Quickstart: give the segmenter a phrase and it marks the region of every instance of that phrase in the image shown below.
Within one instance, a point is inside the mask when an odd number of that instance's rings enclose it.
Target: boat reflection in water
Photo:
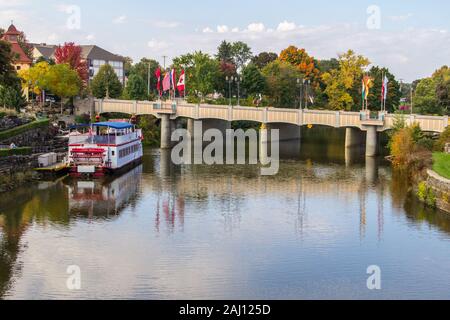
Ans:
[[[112,176],[101,179],[89,180],[72,179],[64,180],[68,190],[68,207],[70,216],[88,217],[89,219],[104,218],[109,218],[117,216],[129,206],[135,206],[140,192],[140,183],[143,169],[141,165],[120,176]]]

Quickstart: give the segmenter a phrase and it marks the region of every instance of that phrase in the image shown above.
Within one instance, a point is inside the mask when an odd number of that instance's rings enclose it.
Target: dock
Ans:
[[[57,164],[49,165],[50,166],[36,168],[34,169],[35,171],[45,175],[57,175],[64,174],[68,172],[69,168],[68,164],[64,163],[55,163]]]

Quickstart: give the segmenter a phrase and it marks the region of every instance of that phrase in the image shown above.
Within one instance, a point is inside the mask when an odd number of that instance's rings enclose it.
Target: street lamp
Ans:
[[[232,99],[231,86],[232,81],[233,83],[234,77],[232,77],[226,76],[226,81],[228,82],[229,86],[229,105],[232,106]]]
[[[299,79],[298,77],[297,82],[298,86],[299,85],[300,94],[299,98],[300,110],[304,109],[303,108],[303,89],[305,82],[305,80],[303,79]]]
[[[306,84],[305,93],[306,104],[305,109],[308,110],[308,106],[309,94],[309,87],[311,82],[309,81],[311,80],[306,80]]]

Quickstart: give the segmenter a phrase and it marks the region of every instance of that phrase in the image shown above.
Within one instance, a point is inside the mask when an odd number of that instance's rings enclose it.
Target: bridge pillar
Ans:
[[[172,127],[170,117],[170,115],[166,114],[162,114],[161,117],[161,149],[170,149],[171,147],[171,139]]]
[[[377,156],[378,152],[378,136],[377,127],[375,126],[368,126],[367,130],[366,147],[366,157],[373,157]]]
[[[352,148],[354,147],[361,146],[363,142],[363,136],[362,131],[356,128],[346,128],[345,148]]]

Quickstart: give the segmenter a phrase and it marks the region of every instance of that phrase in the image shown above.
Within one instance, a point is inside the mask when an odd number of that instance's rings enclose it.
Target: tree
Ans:
[[[234,63],[239,71],[250,61],[253,55],[251,49],[246,43],[239,41],[232,44],[232,50]]]
[[[22,92],[17,86],[7,86],[0,85],[0,105],[5,108],[15,109],[17,112],[22,107],[26,105],[26,102]]]
[[[132,67],[129,72],[129,78],[133,74],[139,75],[145,82],[146,89],[148,88],[149,82],[149,74],[150,76],[150,91],[154,93],[157,89],[157,80],[155,77],[156,69],[160,68],[160,64],[156,60],[147,58],[143,58],[141,61],[133,66]]]
[[[436,83],[436,95],[437,101],[444,114],[449,115],[450,99],[450,69],[448,66],[444,66],[438,70],[431,76],[435,79]]]
[[[123,57],[124,61],[124,73],[125,77],[129,77],[131,71],[133,67],[133,59],[130,57]]]
[[[117,76],[114,70],[109,64],[104,64],[100,69],[97,75],[93,79],[91,83],[91,89],[93,94],[96,98],[100,98],[102,99],[106,97],[111,98],[120,98],[122,91],[122,85]]]
[[[230,63],[234,64],[235,63],[234,59],[233,44],[228,42],[224,40],[219,46],[218,48],[218,52],[216,55],[217,60],[221,62]]]
[[[432,115],[439,114],[443,111],[439,105],[438,100],[436,96],[436,88],[437,86],[436,79],[432,78],[425,78],[419,82],[415,91],[414,100],[414,111],[421,114],[428,115]]]
[[[260,69],[262,69],[270,63],[278,59],[278,55],[276,53],[268,52],[263,52],[252,58],[252,63],[258,67]]]
[[[362,104],[361,91],[361,80],[364,73],[364,69],[371,63],[368,59],[360,55],[356,55],[351,49],[348,52],[339,56],[339,69],[333,69],[329,72],[324,73],[322,76],[322,80],[326,86],[325,93],[328,98],[328,105],[331,110],[340,110],[355,111],[359,109]]]
[[[30,88],[32,92],[36,94],[36,95],[40,95],[45,85],[45,78],[50,69],[50,65],[46,62],[40,62],[35,64],[35,65],[28,69],[22,70],[18,73],[22,81],[22,88]]]
[[[319,76],[319,71],[316,66],[314,58],[309,56],[305,49],[300,49],[294,46],[291,46],[286,49],[282,51],[279,58],[280,60],[291,64],[295,66],[299,70],[301,74],[303,79],[311,80],[315,86],[318,84]]]
[[[263,94],[266,88],[266,81],[264,77],[256,65],[252,63],[248,64],[243,70],[243,87],[246,93],[250,95]]]
[[[262,70],[262,74],[265,76],[267,84],[266,91],[269,97],[270,103],[275,107],[295,108],[296,106],[295,101],[298,101],[297,80],[300,76],[300,73],[296,67],[289,63],[279,60],[275,60],[269,64]]]
[[[186,72],[187,81],[187,88],[188,92],[192,92],[197,96],[204,96],[208,94],[213,93],[218,86],[218,82],[220,78],[220,66],[218,60],[212,58],[207,54],[199,51],[191,54],[183,55],[174,59],[173,62],[174,67],[179,70],[184,68]]]
[[[397,110],[400,104],[401,95],[400,88],[400,84],[396,80],[394,75],[390,73],[387,68],[382,68],[375,66],[369,71],[369,75],[373,80],[373,86],[370,91],[368,99],[368,105],[370,110],[374,110],[381,111],[381,103],[382,87],[384,75],[388,78],[389,82],[388,87],[388,92],[386,102],[386,110],[392,113]]]
[[[234,64],[239,72],[252,58],[252,52],[249,46],[245,43],[240,41],[232,43],[226,42],[228,41],[223,41],[218,48],[218,52],[216,55],[217,60],[220,62],[224,62],[230,64]]]
[[[143,101],[148,99],[148,91],[145,80],[140,76],[140,75],[132,73],[129,77],[125,91],[128,98],[134,100],[139,100]]]
[[[77,72],[71,68],[68,64],[57,64],[50,67],[48,71],[45,76],[44,83],[43,87],[47,88],[49,90],[54,94],[61,98],[61,113],[62,111],[64,102],[63,100],[67,98],[71,98],[75,96],[80,92],[81,86],[81,81],[79,77]]]
[[[70,43],[66,43],[62,46],[57,47],[55,51],[55,60],[57,64],[68,64],[72,70],[76,71],[84,86],[87,85],[88,77],[89,76],[87,63],[82,59],[82,47],[78,46],[72,42]]]
[[[12,64],[13,60],[13,54],[11,50],[11,47],[9,43],[4,41],[0,41],[0,85],[7,86],[21,86],[15,69]]]

